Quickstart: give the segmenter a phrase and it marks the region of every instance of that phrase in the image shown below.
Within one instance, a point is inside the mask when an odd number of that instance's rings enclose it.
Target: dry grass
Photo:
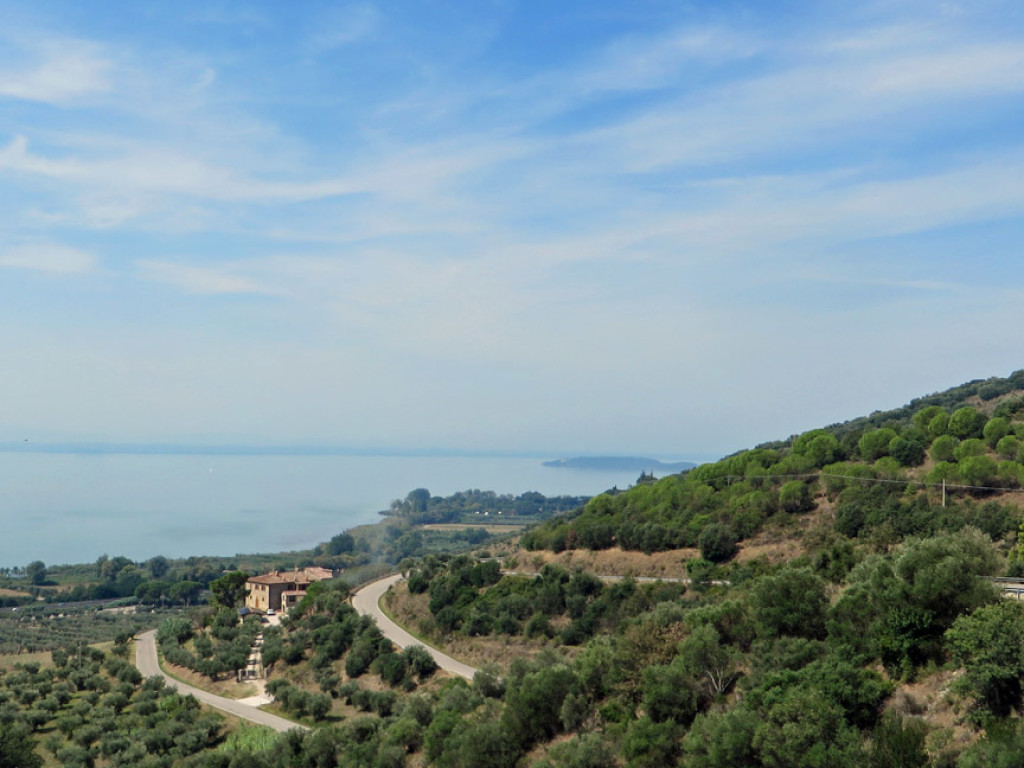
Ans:
[[[254,695],[258,692],[256,686],[250,683],[240,683],[232,678],[228,678],[212,681],[207,677],[187,668],[171,664],[162,659],[161,665],[166,673],[179,680],[200,689],[225,697],[235,699],[245,698]]]
[[[685,561],[700,557],[698,549],[684,549],[648,554],[636,551],[627,551],[617,548],[596,551],[584,550],[571,550],[555,554],[549,551],[533,551],[519,550],[514,556],[516,561],[515,570],[525,572],[539,572],[544,565],[552,563],[569,570],[580,569],[602,576],[640,576],[656,578],[686,578]]]
[[[523,764],[528,765],[534,765],[538,762],[548,757],[553,747],[572,740],[577,736],[573,734],[562,734],[547,742],[543,742],[535,746],[528,752],[523,760]]]
[[[31,594],[27,592],[6,588],[0,588],[0,597],[18,597],[31,598]]]
[[[756,561],[772,564],[777,564],[789,561],[806,553],[804,538],[814,530],[830,529],[835,516],[834,503],[822,493],[815,498],[816,508],[804,514],[791,515],[781,514],[774,518],[761,530],[753,536],[739,543],[739,550],[734,561],[741,563]]]
[[[581,549],[562,552],[516,550],[512,555],[515,559],[514,571],[537,572],[546,564],[551,563],[570,570],[577,568],[602,576],[637,576],[659,578],[685,578],[687,574],[685,564],[687,560],[701,557],[698,548],[687,548],[649,554],[636,551],[625,551],[617,547],[605,550],[595,551]],[[741,563],[759,561],[774,564],[788,561],[805,553],[806,548],[802,540],[806,534],[834,520],[834,503],[822,493],[815,498],[816,508],[808,513],[795,515],[779,515],[755,535],[739,543],[735,561]]]
[[[756,536],[741,543],[738,552],[734,558],[735,562],[742,563],[756,561],[768,564],[776,564],[789,561],[804,553],[804,548],[802,542],[787,535],[774,536],[769,532],[762,532]]]
[[[298,687],[312,693],[323,693],[313,681],[312,675],[308,665],[301,665],[294,668],[280,663],[268,677],[268,682],[272,679],[285,679]],[[343,699],[333,699],[330,716],[340,719],[352,718],[364,714],[357,709],[345,703]],[[289,719],[295,719],[294,714],[288,712],[282,708],[280,704],[275,702],[260,708],[266,711],[274,713]],[[372,690],[383,690],[384,688],[375,686],[368,679],[371,675],[366,675],[359,680],[360,687]],[[333,662],[332,667],[342,680],[348,680],[344,673],[343,665],[339,662]]]
[[[917,716],[926,719],[936,727],[954,727],[958,718],[953,701],[949,693],[950,685],[963,673],[958,670],[942,670],[911,683],[903,683],[898,685],[884,708],[905,716]]]
[[[934,735],[942,738],[930,741],[942,741],[954,752],[960,752],[979,738],[980,732],[964,723],[965,706],[956,696],[950,693],[950,687],[957,678],[962,675],[962,670],[952,670],[944,669],[913,682],[898,685],[885,706],[885,710],[895,712],[905,717],[919,717],[929,725]]]
[[[13,654],[0,654],[0,669],[11,669],[17,664],[22,664],[32,662],[36,662],[45,667],[53,664],[51,653],[49,651],[41,652]]]
[[[23,664],[32,662],[36,662],[45,667],[53,665],[52,655],[50,651],[41,651],[37,652],[29,652],[13,654],[0,654],[0,669],[10,669],[19,664]],[[90,644],[90,647],[109,653],[115,644],[111,641],[96,643]]]

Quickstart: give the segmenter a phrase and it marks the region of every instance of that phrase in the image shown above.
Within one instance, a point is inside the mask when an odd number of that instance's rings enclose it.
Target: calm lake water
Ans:
[[[141,560],[154,556],[223,555],[304,549],[353,526],[381,520],[377,513],[418,486],[427,488],[436,496],[473,488],[513,494],[536,490],[546,495],[594,495],[615,485],[623,489],[636,481],[637,473],[589,472],[543,467],[539,458],[342,456],[108,455],[0,453],[0,566],[24,565],[37,558],[49,564],[91,562],[103,553]]]

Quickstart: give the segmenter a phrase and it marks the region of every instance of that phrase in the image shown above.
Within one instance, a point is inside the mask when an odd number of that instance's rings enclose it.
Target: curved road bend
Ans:
[[[352,597],[353,606],[359,614],[371,616],[386,637],[402,649],[415,645],[419,645],[429,652],[441,669],[453,673],[471,681],[477,669],[461,662],[422,642],[393,621],[380,609],[379,602],[384,593],[394,584],[403,578],[400,573],[370,583],[357,590]]]
[[[202,703],[246,720],[283,732],[293,729],[310,730],[305,726],[301,725],[235,700],[213,694],[177,680],[165,674],[159,667],[155,637],[157,630],[151,630],[139,635],[136,647],[136,665],[144,677],[158,676],[163,678],[166,683],[184,695],[191,694]]]

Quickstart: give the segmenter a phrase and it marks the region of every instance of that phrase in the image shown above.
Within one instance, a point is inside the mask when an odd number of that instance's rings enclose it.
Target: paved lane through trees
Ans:
[[[386,637],[402,649],[415,645],[421,646],[430,653],[440,668],[471,681],[477,669],[461,662],[426,644],[415,637],[388,617],[379,606],[380,599],[389,588],[403,578],[401,574],[395,574],[365,585],[353,593],[352,602],[353,606],[360,614],[371,616]]]
[[[202,703],[245,720],[283,732],[293,729],[309,730],[307,727],[235,700],[213,694],[177,680],[163,672],[159,665],[156,644],[156,630],[151,630],[139,635],[136,646],[136,665],[144,677],[158,676],[164,679],[166,683],[183,695],[192,695]]]

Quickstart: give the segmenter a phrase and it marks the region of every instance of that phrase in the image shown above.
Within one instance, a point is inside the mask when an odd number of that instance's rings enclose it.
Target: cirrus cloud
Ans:
[[[80,274],[93,271],[98,265],[98,261],[94,255],[72,247],[50,243],[40,243],[12,247],[0,253],[0,267],[30,270],[59,274]]]

